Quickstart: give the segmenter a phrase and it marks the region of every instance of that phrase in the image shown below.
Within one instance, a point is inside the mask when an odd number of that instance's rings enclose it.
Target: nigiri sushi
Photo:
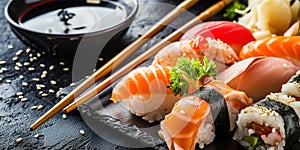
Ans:
[[[225,69],[229,66],[238,61],[238,57],[234,51],[230,46],[219,40],[217,40],[210,38],[205,38],[201,36],[198,36],[190,40],[188,40],[177,42],[172,43],[164,48],[159,52],[156,54],[152,63],[153,64],[158,64],[168,66],[175,66],[179,57],[186,57],[198,59],[202,60],[205,55],[209,60],[213,60],[217,65],[217,71],[221,71]]]
[[[179,96],[175,96],[171,89],[167,88],[167,86],[169,83],[170,72],[171,68],[167,66],[156,65],[154,66],[153,65],[146,67],[141,67],[133,70],[129,74],[122,78],[120,82],[113,88],[111,99],[115,102],[121,100],[125,100],[128,107],[130,111],[134,114],[138,116],[142,116],[143,119],[152,122],[160,120],[167,114],[170,112],[174,104],[179,100]]]
[[[287,37],[281,36],[273,36],[275,37],[270,37],[263,39],[254,41],[249,43],[242,48],[239,54],[240,59],[245,59],[250,57],[261,56],[267,56],[283,58],[288,60],[294,63],[295,65],[300,66],[300,50],[299,52],[300,46],[300,36],[291,36]]]
[[[180,40],[188,40],[193,38],[197,35],[199,35],[205,37],[209,37],[217,39],[219,39],[230,46],[235,52],[237,54],[238,54],[241,48],[246,44],[250,42],[255,40],[250,30],[243,26],[239,24],[235,23],[231,21],[208,21],[197,25],[188,31],[182,36]]]
[[[242,92],[234,90],[229,87],[223,83],[219,81],[213,81],[204,87],[187,96],[182,97],[175,105],[171,113],[167,115],[161,123],[161,129],[158,134],[165,140],[169,148],[177,150],[187,149],[191,150],[195,148],[196,143],[199,143],[199,147],[202,148],[213,141],[216,135],[220,135],[226,133],[231,130],[235,127],[235,122],[238,114],[240,110],[252,104],[252,101]]]
[[[279,92],[281,88],[282,84],[286,83],[296,72],[299,68],[289,61],[285,59],[273,57],[266,57],[260,56],[262,57],[253,57],[242,60],[234,64],[227,69],[222,72],[218,73],[216,77],[217,79],[222,81],[227,84],[231,87],[237,90],[244,91],[251,99],[252,97],[255,102],[262,99],[271,92]]]

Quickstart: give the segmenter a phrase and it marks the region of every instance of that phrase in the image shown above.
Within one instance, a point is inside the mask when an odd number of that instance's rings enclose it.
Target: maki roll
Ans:
[[[252,100],[247,97],[245,93],[235,90],[231,88],[225,84],[219,81],[214,80],[205,86],[200,88],[196,91],[188,95],[181,98],[175,105],[171,113],[167,115],[161,123],[161,129],[159,132],[160,136],[165,140],[169,148],[177,150],[182,149],[187,149],[191,150],[195,148],[196,143],[198,143],[200,148],[204,148],[204,146],[210,143],[214,140],[215,136],[222,136],[230,131],[235,127],[235,123],[237,116],[242,109],[252,104]]]
[[[291,78],[286,84],[282,85],[282,87],[281,92],[288,95],[298,97],[296,98],[300,98],[300,71],[296,71],[298,72],[293,76]]]
[[[274,93],[269,95],[264,99],[242,110],[238,117],[237,124],[238,128],[233,138],[238,141],[241,145],[249,149],[267,149],[282,150],[290,147],[294,144],[299,141],[300,136],[299,113],[299,102],[294,98],[283,93]]]

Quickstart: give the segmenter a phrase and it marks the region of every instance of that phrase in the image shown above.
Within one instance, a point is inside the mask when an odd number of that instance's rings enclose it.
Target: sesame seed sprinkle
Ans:
[[[26,49],[26,53],[28,53],[32,50],[29,48],[28,48]]]
[[[14,70],[18,70],[17,71],[21,69],[17,66],[13,67],[16,69]]]
[[[49,96],[48,95],[47,93],[44,93],[40,96],[45,97]]]
[[[22,54],[23,52],[23,50],[19,50],[16,52],[16,56],[18,56]]]
[[[21,67],[23,66],[20,62],[16,62],[16,66]]]
[[[37,55],[36,53],[37,57],[41,57],[41,53],[37,53]]]
[[[53,70],[54,68],[54,66],[52,64],[49,68],[49,70]]]
[[[52,89],[49,89],[49,93],[54,93],[56,92]]]
[[[23,75],[19,75],[19,78],[22,79],[25,77]]]
[[[40,67],[44,68],[45,66],[45,64],[40,64]]]
[[[36,69],[32,67],[29,67],[28,70],[30,71],[34,71]]]
[[[32,78],[32,81],[36,81],[37,82],[41,80],[38,78]]]
[[[50,82],[52,85],[56,85],[58,83],[56,81],[52,80]]]
[[[41,110],[43,107],[43,105],[39,105],[38,107],[37,105],[37,110]]]
[[[14,47],[14,46],[10,44],[8,45],[7,46],[8,49],[13,49]]]
[[[33,110],[37,109],[38,106],[33,106],[32,105],[31,110]]]
[[[31,64],[28,62],[24,62],[24,66],[29,66]]]
[[[28,86],[28,83],[26,82],[22,82],[23,87],[24,86]]]
[[[62,116],[63,119],[66,119],[67,117],[66,113],[65,115],[64,113]]]
[[[59,62],[60,65],[65,65],[65,63],[63,62]]]
[[[23,92],[17,92],[16,95],[18,96],[23,95]]]
[[[71,69],[67,68],[63,68],[63,71],[69,71]]]
[[[0,61],[0,65],[2,65],[6,64],[6,61]]]
[[[35,138],[39,138],[39,134],[35,134],[34,136]]]
[[[16,141],[18,143],[22,142],[23,140],[23,138],[19,137],[21,138],[17,138]]]
[[[21,102],[25,102],[29,100],[27,98],[23,98],[22,97]]]
[[[19,58],[16,56],[17,57],[13,57],[12,60],[15,61]]]
[[[75,83],[71,83],[70,86],[75,86],[77,84]]]
[[[83,135],[85,134],[84,130],[80,130],[80,134]]]
[[[6,81],[7,83],[11,83],[12,81],[8,79]]]

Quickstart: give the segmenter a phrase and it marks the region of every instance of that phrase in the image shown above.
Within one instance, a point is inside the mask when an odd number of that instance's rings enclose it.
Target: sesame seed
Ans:
[[[12,81],[8,79],[6,81],[7,83],[11,83]]]
[[[32,78],[32,81],[36,81],[37,82],[41,80],[38,78]]]
[[[27,98],[23,98],[22,97],[21,102],[25,102],[29,100]]]
[[[40,95],[43,94],[43,91],[40,91],[39,93]]]
[[[60,65],[65,65],[65,63],[63,62],[59,62]]]
[[[56,92],[52,89],[49,89],[49,93],[54,93]]]
[[[24,66],[29,66],[31,64],[28,62],[24,62]]]
[[[37,109],[38,106],[33,106],[32,105],[31,110],[33,110]]]
[[[17,138],[16,141],[18,143],[22,142],[23,140],[23,138]]]
[[[21,95],[17,97],[20,99],[25,98],[23,97],[25,96]]]
[[[7,46],[8,49],[13,49],[14,47],[14,46],[10,44],[8,45]]]
[[[21,67],[23,66],[20,62],[16,62],[16,66]]]
[[[45,54],[47,53],[44,51],[42,51],[43,56]]]
[[[1,74],[5,71],[2,70],[0,70],[0,74]]]
[[[14,70],[19,70],[21,69],[17,66],[13,67],[16,69]]]
[[[6,61],[0,61],[0,65],[6,64]]]
[[[45,97],[49,96],[48,95],[47,93],[44,93],[40,96]]]
[[[41,90],[41,87],[36,87],[37,90]]]
[[[61,88],[60,86],[59,91],[63,90],[62,86]]]
[[[45,85],[40,84],[36,84],[36,88],[37,87],[45,88]]]
[[[23,75],[19,75],[19,78],[22,79],[25,77]]]
[[[100,61],[101,61],[105,60],[102,58],[97,59]]]
[[[34,137],[37,138],[39,137],[39,134],[35,134]]]
[[[9,70],[6,68],[1,68],[1,70],[5,72]]]
[[[36,69],[32,67],[29,67],[28,70],[30,71],[34,71]]]
[[[44,68],[45,66],[45,64],[40,64],[40,67]]]
[[[70,86],[75,86],[77,84],[75,83],[71,83]]]
[[[30,62],[33,62],[34,61],[33,58],[30,58]]]
[[[32,57],[33,60],[37,60],[37,57]]]
[[[12,60],[15,61],[19,58],[17,57],[13,57]]]
[[[46,74],[42,74],[41,76],[42,80],[44,78],[46,78]]]
[[[23,92],[17,92],[16,95],[18,96],[23,95]]]
[[[43,107],[43,105],[39,105],[38,107],[37,105],[37,110],[41,110]]]
[[[54,68],[54,66],[52,64],[49,68],[49,70],[53,70]]]
[[[52,80],[50,82],[52,85],[56,85],[58,83],[56,81]]]
[[[62,116],[63,119],[66,119],[67,117],[66,113],[65,115],[64,113]]]
[[[2,79],[4,78],[0,78],[0,81],[4,80]]]
[[[32,50],[29,48],[28,48],[26,49],[26,53],[28,53]]]
[[[29,57],[33,57],[33,54],[29,54]]]
[[[22,54],[23,52],[23,50],[19,50],[16,52],[16,56],[18,56]]]
[[[63,68],[63,71],[69,71],[69,68]]]
[[[44,71],[41,73],[46,75],[47,73],[47,71]]]
[[[37,57],[41,57],[41,53],[37,53],[37,55],[36,53]]]
[[[80,130],[80,134],[83,135],[85,134],[84,130]]]

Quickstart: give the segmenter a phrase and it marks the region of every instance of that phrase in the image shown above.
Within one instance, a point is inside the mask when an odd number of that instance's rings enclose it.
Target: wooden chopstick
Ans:
[[[150,38],[152,37],[164,27],[168,24],[178,16],[184,11],[188,9],[198,2],[200,0],[185,0],[181,3],[162,19],[143,35],[138,39],[127,47],[117,55],[99,69],[94,73],[91,76],[78,86],[72,91],[53,107],[42,116],[34,123],[30,126],[30,130],[34,130],[61,110],[74,100],[74,98],[81,94],[83,92],[101,78],[107,74],[111,71],[113,66],[117,66],[118,65],[122,62],[144,43]]]
[[[110,85],[111,82],[120,78],[125,75],[135,67],[139,65],[154,55],[165,46],[169,44],[171,42],[173,42],[179,39],[187,30],[196,25],[202,21],[207,19],[218,13],[221,10],[233,1],[234,0],[221,0],[221,1],[217,3],[210,7],[192,20],[171,34],[161,41],[145,52],[138,57],[133,60],[125,66],[123,67],[99,84],[89,92],[78,99],[80,100],[75,101],[68,106],[64,109],[63,110],[64,114],[70,112],[75,109],[80,105],[84,103],[90,99],[106,87]]]

